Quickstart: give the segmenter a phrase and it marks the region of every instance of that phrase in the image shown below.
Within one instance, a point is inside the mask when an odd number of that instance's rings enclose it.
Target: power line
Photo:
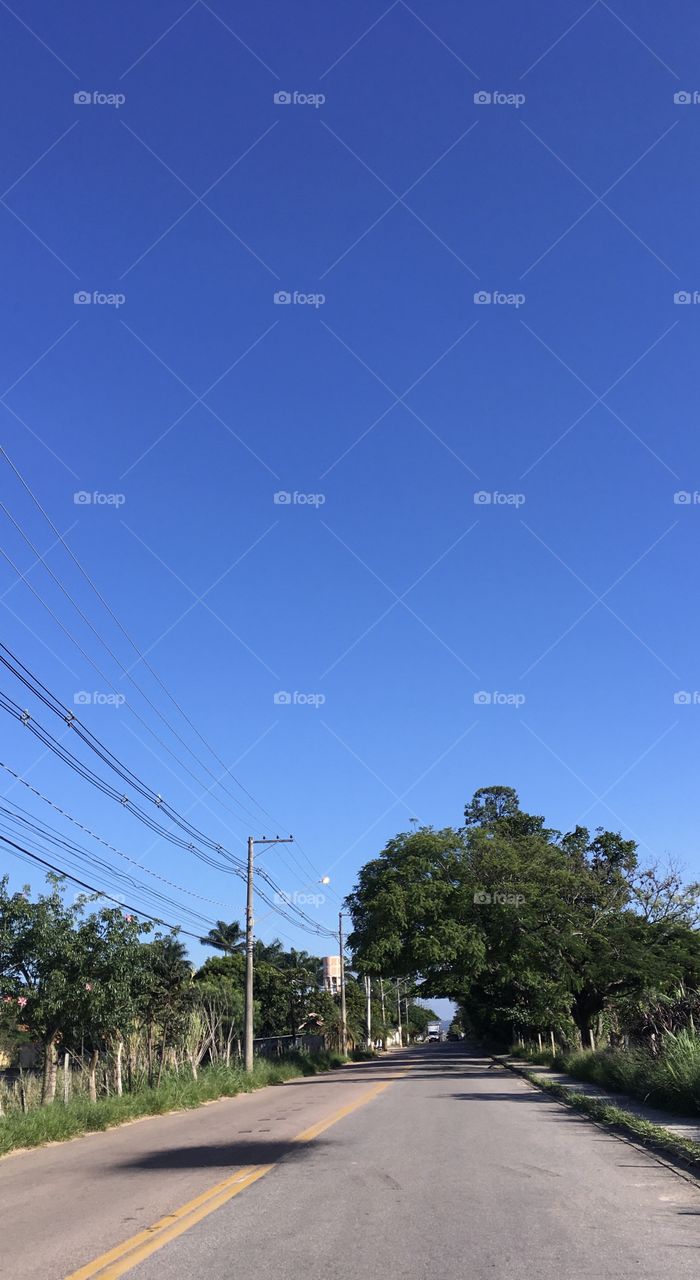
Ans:
[[[151,802],[177,827],[227,860],[241,877],[245,876],[244,863],[221,844],[207,836],[191,823],[130,769],[104,744],[50,691],[8,647],[0,642],[0,662],[51,711],[74,731],[81,740],[124,782],[145,799]],[[19,720],[50,750],[88,781],[120,803],[157,833],[204,858],[219,869],[227,869],[206,856],[192,843],[188,843],[162,827],[140,807],[77,758],[26,711],[6,695],[0,694],[0,707]],[[315,933],[330,933],[314,921],[295,903],[288,902],[282,890],[266,870],[259,868],[258,874]],[[268,901],[269,905],[292,923],[299,923],[286,912]]]
[[[0,841],[11,848],[15,855],[25,860],[30,860],[40,864],[52,872],[69,880],[90,892],[105,898],[128,910],[129,912],[149,920],[158,925],[162,925],[172,931],[178,931],[199,941],[199,936],[177,926],[169,923],[129,905],[64,871],[1,834]]]
[[[284,827],[240,781],[229,769],[221,757],[202,734],[176,698],[171,693],[149,661],[139,648],[46,511],[22,474],[12,461],[4,448],[0,445],[0,452],[28,495],[76,566],[91,589],[117,626],[139,659],[151,674],[170,701],[202,743],[225,771],[225,776],[229,776],[251,801],[280,829]],[[237,797],[212,772],[197,755],[150,700],[90,622],[86,619],[91,629],[123,672],[127,676],[160,718],[221,789],[233,799],[241,808],[250,813]],[[79,612],[84,616],[47,564],[43,556],[32,548],[38,559],[51,575]],[[315,876],[320,876],[319,870],[311,861],[308,854],[302,848],[302,852]],[[20,528],[21,536],[27,537]]]
[[[200,900],[227,910],[236,910],[231,904],[209,898],[174,882],[147,867],[109,842],[86,826],[41,792],[3,761],[0,761],[0,767],[34,795],[45,803],[64,818],[106,848],[145,873],[180,892],[196,898]]]
[[[25,838],[30,838],[34,850],[54,856],[57,849],[70,866],[83,873],[86,865],[102,877],[109,877],[108,888],[120,892],[139,893],[141,902],[145,900],[151,909],[173,911],[185,917],[187,923],[203,932],[208,928],[214,927],[215,922],[194,909],[185,907],[159,891],[145,886],[134,877],[111,866],[108,862],[58,833],[53,834],[50,827],[32,820],[32,815],[23,816],[21,809],[16,813],[0,804],[0,830],[14,837],[19,834]]]
[[[163,809],[167,818],[219,854],[225,861],[218,861],[194,842],[186,839],[169,830],[128,797],[102,778],[76,757],[33,717],[5,694],[0,693],[0,707],[30,730],[44,746],[87,781],[121,805],[158,835],[174,845],[187,850],[215,869],[245,878],[244,864],[221,845],[214,842],[190,824],[180,819],[178,814],[145,787],[139,785],[139,792]],[[269,908],[295,927],[326,937],[330,932],[310,919],[296,904],[292,903],[268,873],[260,869],[259,876],[278,894],[278,903],[273,902],[260,888],[259,895]],[[103,752],[97,752],[107,764],[116,769]],[[70,726],[75,729],[77,722],[70,712]],[[289,914],[290,910],[296,912],[294,916]]]
[[[112,691],[119,696],[123,696],[110,678],[87,652],[76,638],[32,584],[24,578],[25,584],[39,602],[46,610],[62,631],[75,646],[83,657]],[[131,703],[127,699],[126,704],[127,709],[156,741],[180,766],[199,786],[204,787],[207,794],[211,793],[211,787],[204,783],[163,739],[152,728]],[[77,606],[48,565],[43,565],[74,606],[79,614],[102,643],[105,643],[79,607]],[[7,510],[4,504],[0,503],[2,509],[22,535],[27,544],[40,561],[40,553]],[[242,816],[233,810],[224,801],[217,797],[212,797],[239,822],[243,822]],[[21,579],[23,576],[20,571],[6,551],[0,547],[0,552]],[[257,822],[257,818],[233,796],[236,803]],[[151,707],[155,706],[146,695],[142,694]],[[213,777],[215,776],[203,765],[206,771]],[[135,687],[142,693],[138,685]]]

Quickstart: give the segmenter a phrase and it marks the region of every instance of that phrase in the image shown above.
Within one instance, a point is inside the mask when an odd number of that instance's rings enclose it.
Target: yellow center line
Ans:
[[[116,1280],[158,1250],[188,1230],[269,1172],[278,1162],[247,1166],[201,1193],[152,1225],[109,1250],[68,1276],[65,1280]],[[389,1078],[371,1088],[359,1098],[337,1110],[328,1117],[298,1134],[291,1140],[296,1143],[307,1143],[348,1115],[375,1098],[411,1068],[407,1066],[399,1069]]]

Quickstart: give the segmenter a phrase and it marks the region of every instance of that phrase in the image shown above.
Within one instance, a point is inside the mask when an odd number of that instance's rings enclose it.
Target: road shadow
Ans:
[[[228,1170],[232,1173],[247,1166],[271,1164],[290,1159],[300,1160],[310,1153],[311,1144],[316,1152],[323,1143],[316,1139],[313,1144],[252,1137],[206,1144],[175,1147],[143,1154],[137,1158],[121,1162],[119,1166],[122,1170],[156,1171],[207,1169]]]

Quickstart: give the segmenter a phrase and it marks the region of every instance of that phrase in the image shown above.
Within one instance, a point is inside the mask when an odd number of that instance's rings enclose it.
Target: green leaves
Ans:
[[[355,926],[349,938],[359,971],[412,978],[424,994],[450,997],[461,1003],[471,1027],[510,1038],[513,1025],[534,1030],[554,1028],[568,1032],[575,1026],[583,1038],[595,1019],[617,1002],[647,988],[670,991],[681,979],[697,985],[700,980],[700,937],[692,927],[697,915],[697,887],[683,888],[676,876],[637,872],[636,844],[617,833],[579,827],[566,834],[545,827],[543,818],[522,812],[514,789],[500,786],[480,789],[466,807],[463,830],[425,828],[393,837],[381,854],[363,867],[348,902]]]

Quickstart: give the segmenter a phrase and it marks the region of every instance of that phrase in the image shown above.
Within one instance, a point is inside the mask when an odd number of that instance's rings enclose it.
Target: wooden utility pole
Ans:
[[[293,842],[293,837],[283,838],[261,838],[256,840],[253,836],[248,836],[246,918],[246,960],[245,993],[244,1044],[244,1061],[245,1071],[249,1073],[253,1071],[254,1059],[253,1045],[254,1031],[253,1021],[254,939],[254,918],[253,914],[254,902],[254,852],[255,844],[272,844]]]
[[[346,1002],[344,958],[343,921],[343,913],[339,912],[339,951],[340,973],[341,1015],[340,1040],[340,1050],[344,1056],[347,1052],[347,1025]]]

